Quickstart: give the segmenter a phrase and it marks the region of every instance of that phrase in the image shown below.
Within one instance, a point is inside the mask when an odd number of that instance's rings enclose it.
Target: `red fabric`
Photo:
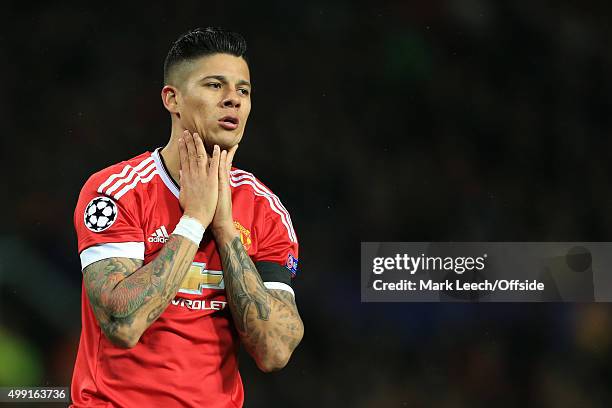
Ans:
[[[206,233],[194,260],[192,269],[175,298],[159,318],[145,331],[137,345],[131,349],[122,349],[113,345],[102,333],[91,308],[84,287],[82,291],[82,332],[72,380],[72,399],[75,407],[240,407],[243,402],[243,385],[239,374],[237,357],[239,342],[227,304],[222,279],[220,258],[213,238]],[[80,252],[95,244],[135,241],[145,243],[145,263],[152,261],[165,243],[148,240],[163,225],[170,235],[182,215],[178,200],[161,176],[166,170],[158,164],[145,175],[148,165],[141,169],[141,180],[114,202],[118,209],[117,218],[111,226],[100,232],[94,232],[85,226],[84,215],[87,206],[95,197],[104,196],[110,187],[123,178],[116,178],[99,193],[98,188],[114,174],[120,173],[127,164],[134,167],[151,157],[151,153],[147,153],[110,167],[92,176],[81,191],[74,218]],[[292,241],[290,230],[281,221],[280,206],[268,190],[249,174],[236,170],[243,177],[242,184],[232,188],[233,215],[249,254],[255,260],[263,260],[285,265],[288,255],[298,256],[298,243]],[[111,197],[130,183],[126,182],[105,196]]]

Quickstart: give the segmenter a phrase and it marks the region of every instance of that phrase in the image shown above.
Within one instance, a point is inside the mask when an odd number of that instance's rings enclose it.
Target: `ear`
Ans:
[[[170,85],[165,85],[161,91],[161,97],[165,108],[172,114],[176,114],[180,116],[179,105],[178,103],[179,93],[178,89]]]

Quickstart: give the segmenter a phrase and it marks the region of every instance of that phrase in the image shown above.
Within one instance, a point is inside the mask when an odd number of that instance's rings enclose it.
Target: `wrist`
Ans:
[[[214,226],[211,226],[210,230],[212,233],[218,245],[221,245],[230,241],[239,236],[238,232],[232,222],[231,224],[227,224]]]
[[[212,220],[211,217],[208,217],[197,214],[192,212],[186,211],[182,215],[191,218],[197,221],[206,229],[210,224]]]
[[[205,231],[205,227],[201,224],[199,220],[191,217],[187,215],[183,215],[180,220],[172,234],[180,235],[188,239],[198,246],[202,239]]]

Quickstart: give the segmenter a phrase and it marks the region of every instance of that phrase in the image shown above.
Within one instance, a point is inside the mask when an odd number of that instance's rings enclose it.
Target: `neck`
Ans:
[[[174,181],[179,185],[180,177],[180,160],[178,148],[178,138],[182,135],[183,129],[177,129],[173,126],[170,138],[167,144],[164,148],[160,150],[160,154],[162,157],[167,170]]]

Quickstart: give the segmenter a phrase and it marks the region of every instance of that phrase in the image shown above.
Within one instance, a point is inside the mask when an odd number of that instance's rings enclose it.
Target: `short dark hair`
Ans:
[[[221,53],[233,55],[247,60],[246,56],[247,46],[245,39],[238,33],[224,30],[224,29],[212,27],[195,28],[181,35],[172,45],[166,57],[164,64],[164,83],[168,83],[172,69],[181,62],[194,60],[201,57],[214,54]]]

